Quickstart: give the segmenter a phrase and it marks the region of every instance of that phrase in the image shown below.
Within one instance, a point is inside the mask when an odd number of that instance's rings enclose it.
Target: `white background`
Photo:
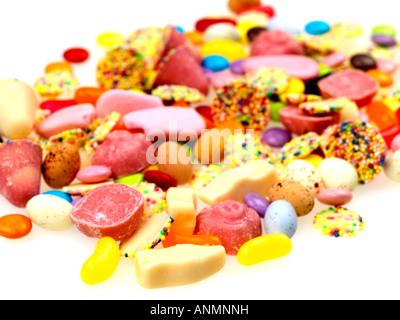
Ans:
[[[350,239],[334,239],[318,235],[312,224],[313,215],[326,207],[317,204],[312,213],[299,219],[299,228],[293,239],[293,251],[288,257],[250,267],[244,267],[238,264],[235,257],[228,257],[226,266],[217,274],[201,282],[188,286],[158,290],[145,290],[136,283],[134,272],[134,260],[122,259],[117,271],[111,279],[97,286],[86,286],[80,279],[80,269],[85,260],[92,254],[97,240],[87,238],[74,228],[62,233],[49,232],[34,226],[32,232],[26,238],[16,241],[0,238],[0,299],[143,299],[156,301],[163,299],[399,299],[400,277],[399,237],[400,213],[398,204],[400,185],[389,181],[383,173],[369,185],[359,187],[354,193],[354,199],[347,207],[362,215],[366,223],[365,231]],[[116,31],[126,36],[138,28],[148,26],[163,26],[169,23],[179,25],[188,30],[193,28],[195,20],[207,14],[227,12],[225,0],[178,1],[156,0],[75,1],[15,0],[0,2],[0,78],[18,78],[31,84],[38,77],[43,75],[44,68],[48,63],[62,59],[63,50],[73,46],[84,46],[92,52],[90,61],[74,68],[81,85],[95,85],[95,67],[97,60],[105,52],[96,46],[96,36],[105,31]],[[310,20],[321,19],[331,23],[342,21],[357,22],[364,26],[366,35],[374,24],[390,23],[400,31],[399,8],[398,1],[381,0],[377,1],[310,1],[272,0],[266,3],[274,5],[279,19],[301,28]],[[14,208],[0,196],[0,216],[11,213],[23,213],[24,209]]]

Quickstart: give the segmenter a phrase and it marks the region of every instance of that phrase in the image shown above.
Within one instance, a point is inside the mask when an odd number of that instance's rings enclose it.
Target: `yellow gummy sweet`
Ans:
[[[239,263],[245,266],[250,266],[258,264],[267,261],[283,257],[289,254],[292,250],[292,242],[286,235],[282,234],[269,234],[255,238],[254,238],[246,242],[239,250],[237,255],[237,259]]]
[[[124,37],[118,33],[114,32],[104,32],[97,37],[97,43],[101,46],[106,48],[110,48],[116,45],[119,45],[123,43],[124,41]]]
[[[243,59],[247,57],[247,55],[242,45],[237,42],[230,40],[224,39],[219,40],[214,40],[206,43],[202,45],[200,49],[202,57],[205,57],[213,55],[219,55],[224,57],[231,62],[232,61]]]
[[[289,93],[295,93],[300,94],[304,93],[305,89],[305,84],[301,79],[295,78],[291,78],[289,81],[288,88],[287,86],[286,92]]]
[[[80,275],[82,280],[85,284],[92,285],[98,284],[103,282],[109,279],[113,275],[117,268],[119,264],[120,258],[120,252],[119,247],[115,240],[109,237],[104,237],[99,240],[97,244],[94,252],[86,261],[82,266]]]

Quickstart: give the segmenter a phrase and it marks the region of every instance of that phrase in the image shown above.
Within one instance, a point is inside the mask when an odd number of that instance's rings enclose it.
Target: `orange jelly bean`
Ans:
[[[45,73],[49,73],[57,71],[65,71],[71,73],[73,73],[73,69],[71,65],[69,63],[65,62],[55,62],[48,64],[45,68]]]
[[[201,32],[193,31],[189,31],[191,32],[186,32],[183,36],[193,44],[196,45],[202,45],[204,42],[203,33]]]
[[[0,218],[0,236],[10,239],[19,239],[24,237],[29,234],[32,228],[32,224],[31,220],[27,217],[23,215],[19,214],[10,214]]]
[[[189,244],[206,246],[221,245],[222,245],[222,243],[219,237],[212,235],[185,235],[169,233],[166,237],[164,241],[162,241],[163,247],[166,248],[174,246],[180,244]]]
[[[387,105],[380,101],[374,101],[365,107],[365,111],[369,118],[372,123],[376,126],[379,131],[383,131],[394,126],[400,125],[396,116],[396,115]]]
[[[378,81],[379,85],[382,87],[389,87],[393,85],[393,78],[388,74],[377,69],[372,69],[367,71],[367,74],[373,78]]]
[[[106,90],[106,89],[95,87],[81,87],[76,90],[75,94],[74,99],[77,103],[78,104],[83,104],[88,103],[94,105],[92,106],[96,106],[96,104],[99,98]]]

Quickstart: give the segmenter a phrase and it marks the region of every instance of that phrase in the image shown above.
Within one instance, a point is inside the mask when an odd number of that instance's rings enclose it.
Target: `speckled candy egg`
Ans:
[[[346,189],[352,191],[357,187],[358,183],[358,174],[356,170],[351,163],[343,159],[337,158],[326,158],[319,163],[318,170],[322,178],[324,187],[329,189],[330,188],[337,188]]]
[[[70,144],[63,144],[53,147],[46,157],[42,165],[42,169],[43,177],[47,185],[55,189],[59,189],[70,184],[75,178],[77,173],[80,169],[80,155],[78,149],[74,146]]]
[[[322,178],[318,171],[313,165],[306,161],[302,160],[294,160],[288,164],[286,168],[283,170],[281,178],[283,180],[293,181],[298,182],[308,189],[314,198],[320,191],[323,185]]]
[[[278,200],[271,203],[266,212],[264,220],[265,234],[285,234],[287,237],[292,238],[297,230],[297,216],[296,212],[294,208],[288,201],[282,200]]]
[[[292,205],[296,212],[297,216],[305,216],[313,210],[315,202],[314,196],[312,194],[308,189],[298,182],[292,181],[287,181],[283,180],[285,181],[280,181],[274,184],[271,188],[268,195],[269,199],[273,202],[279,200],[284,200],[288,202]]]
[[[207,28],[205,32],[204,33],[204,42],[209,42],[214,40],[225,39],[234,41],[238,41],[240,40],[240,36],[238,31],[236,27],[230,23],[217,23]]]

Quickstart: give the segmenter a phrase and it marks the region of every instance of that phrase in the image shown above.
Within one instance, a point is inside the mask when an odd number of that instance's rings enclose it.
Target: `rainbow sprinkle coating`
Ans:
[[[105,57],[100,59],[97,65],[96,76],[99,86],[106,89],[143,89],[145,81],[145,76],[147,68],[147,65],[143,55],[136,48],[123,44],[124,45],[119,45],[111,49],[107,52]]]
[[[227,167],[220,164],[211,164],[209,165],[200,165],[194,168],[193,174],[192,177],[191,188],[196,191],[197,191],[208,185],[211,182],[219,175],[228,169],[227,168]]]
[[[259,87],[260,89],[270,93],[279,94],[283,93],[288,87],[290,78],[289,74],[284,70],[279,68],[271,67],[272,68],[266,67],[261,67],[259,69],[245,74],[244,79],[249,83],[253,83]]]
[[[74,75],[67,71],[61,71],[57,70],[46,74],[35,81],[34,86],[36,90],[41,96],[53,98],[58,96],[66,92],[72,92],[76,88],[78,84],[78,80]]]
[[[213,119],[215,124],[219,124],[225,121],[235,119],[242,123],[246,129],[253,129],[258,132],[262,131],[267,125],[270,119],[270,104],[267,92],[260,91],[255,83],[249,83],[243,79],[239,79],[228,84],[217,90],[216,95],[210,104],[214,114]]]
[[[224,147],[224,156],[223,165],[228,168],[233,168],[238,167],[247,163],[247,162],[261,159],[266,160],[271,164],[274,164],[275,160],[275,153],[267,144],[263,144],[259,136],[249,132],[247,132],[244,134],[241,133],[232,135],[226,139]]]
[[[279,96],[279,98],[281,102],[293,105],[297,105],[305,102],[322,101],[322,97],[317,95],[300,93],[284,93]]]
[[[142,193],[144,198],[144,205],[145,209],[144,210],[143,219],[158,213],[167,212],[166,193],[159,187],[152,183],[143,182],[132,186]]]
[[[305,102],[300,104],[299,107],[304,112],[310,115],[316,115],[318,116],[327,115],[341,111],[344,107],[344,102],[343,100],[339,98],[340,99],[330,99],[319,101],[309,102]]]
[[[306,157],[307,156],[319,148],[321,143],[321,137],[317,133],[313,132],[309,132],[297,137],[293,139],[282,147],[278,153],[276,163],[278,164],[285,165],[294,160]]]
[[[321,145],[323,151],[326,157],[335,157],[343,159],[351,163],[355,168],[359,176],[359,184],[364,184],[374,179],[382,169],[385,161],[386,149],[386,144],[381,134],[370,124],[357,119],[350,121],[346,121],[328,128],[322,135],[323,137]]]
[[[330,207],[322,211],[317,214],[316,215],[313,220],[314,227],[318,230],[324,235],[334,237],[336,238],[341,237],[351,237],[356,235],[364,229],[365,223],[360,215],[352,211],[342,207]]]
[[[152,90],[151,94],[155,96],[160,97],[162,100],[174,102],[178,102],[180,101],[192,103],[204,101],[206,97],[197,89],[179,85],[162,85]]]

